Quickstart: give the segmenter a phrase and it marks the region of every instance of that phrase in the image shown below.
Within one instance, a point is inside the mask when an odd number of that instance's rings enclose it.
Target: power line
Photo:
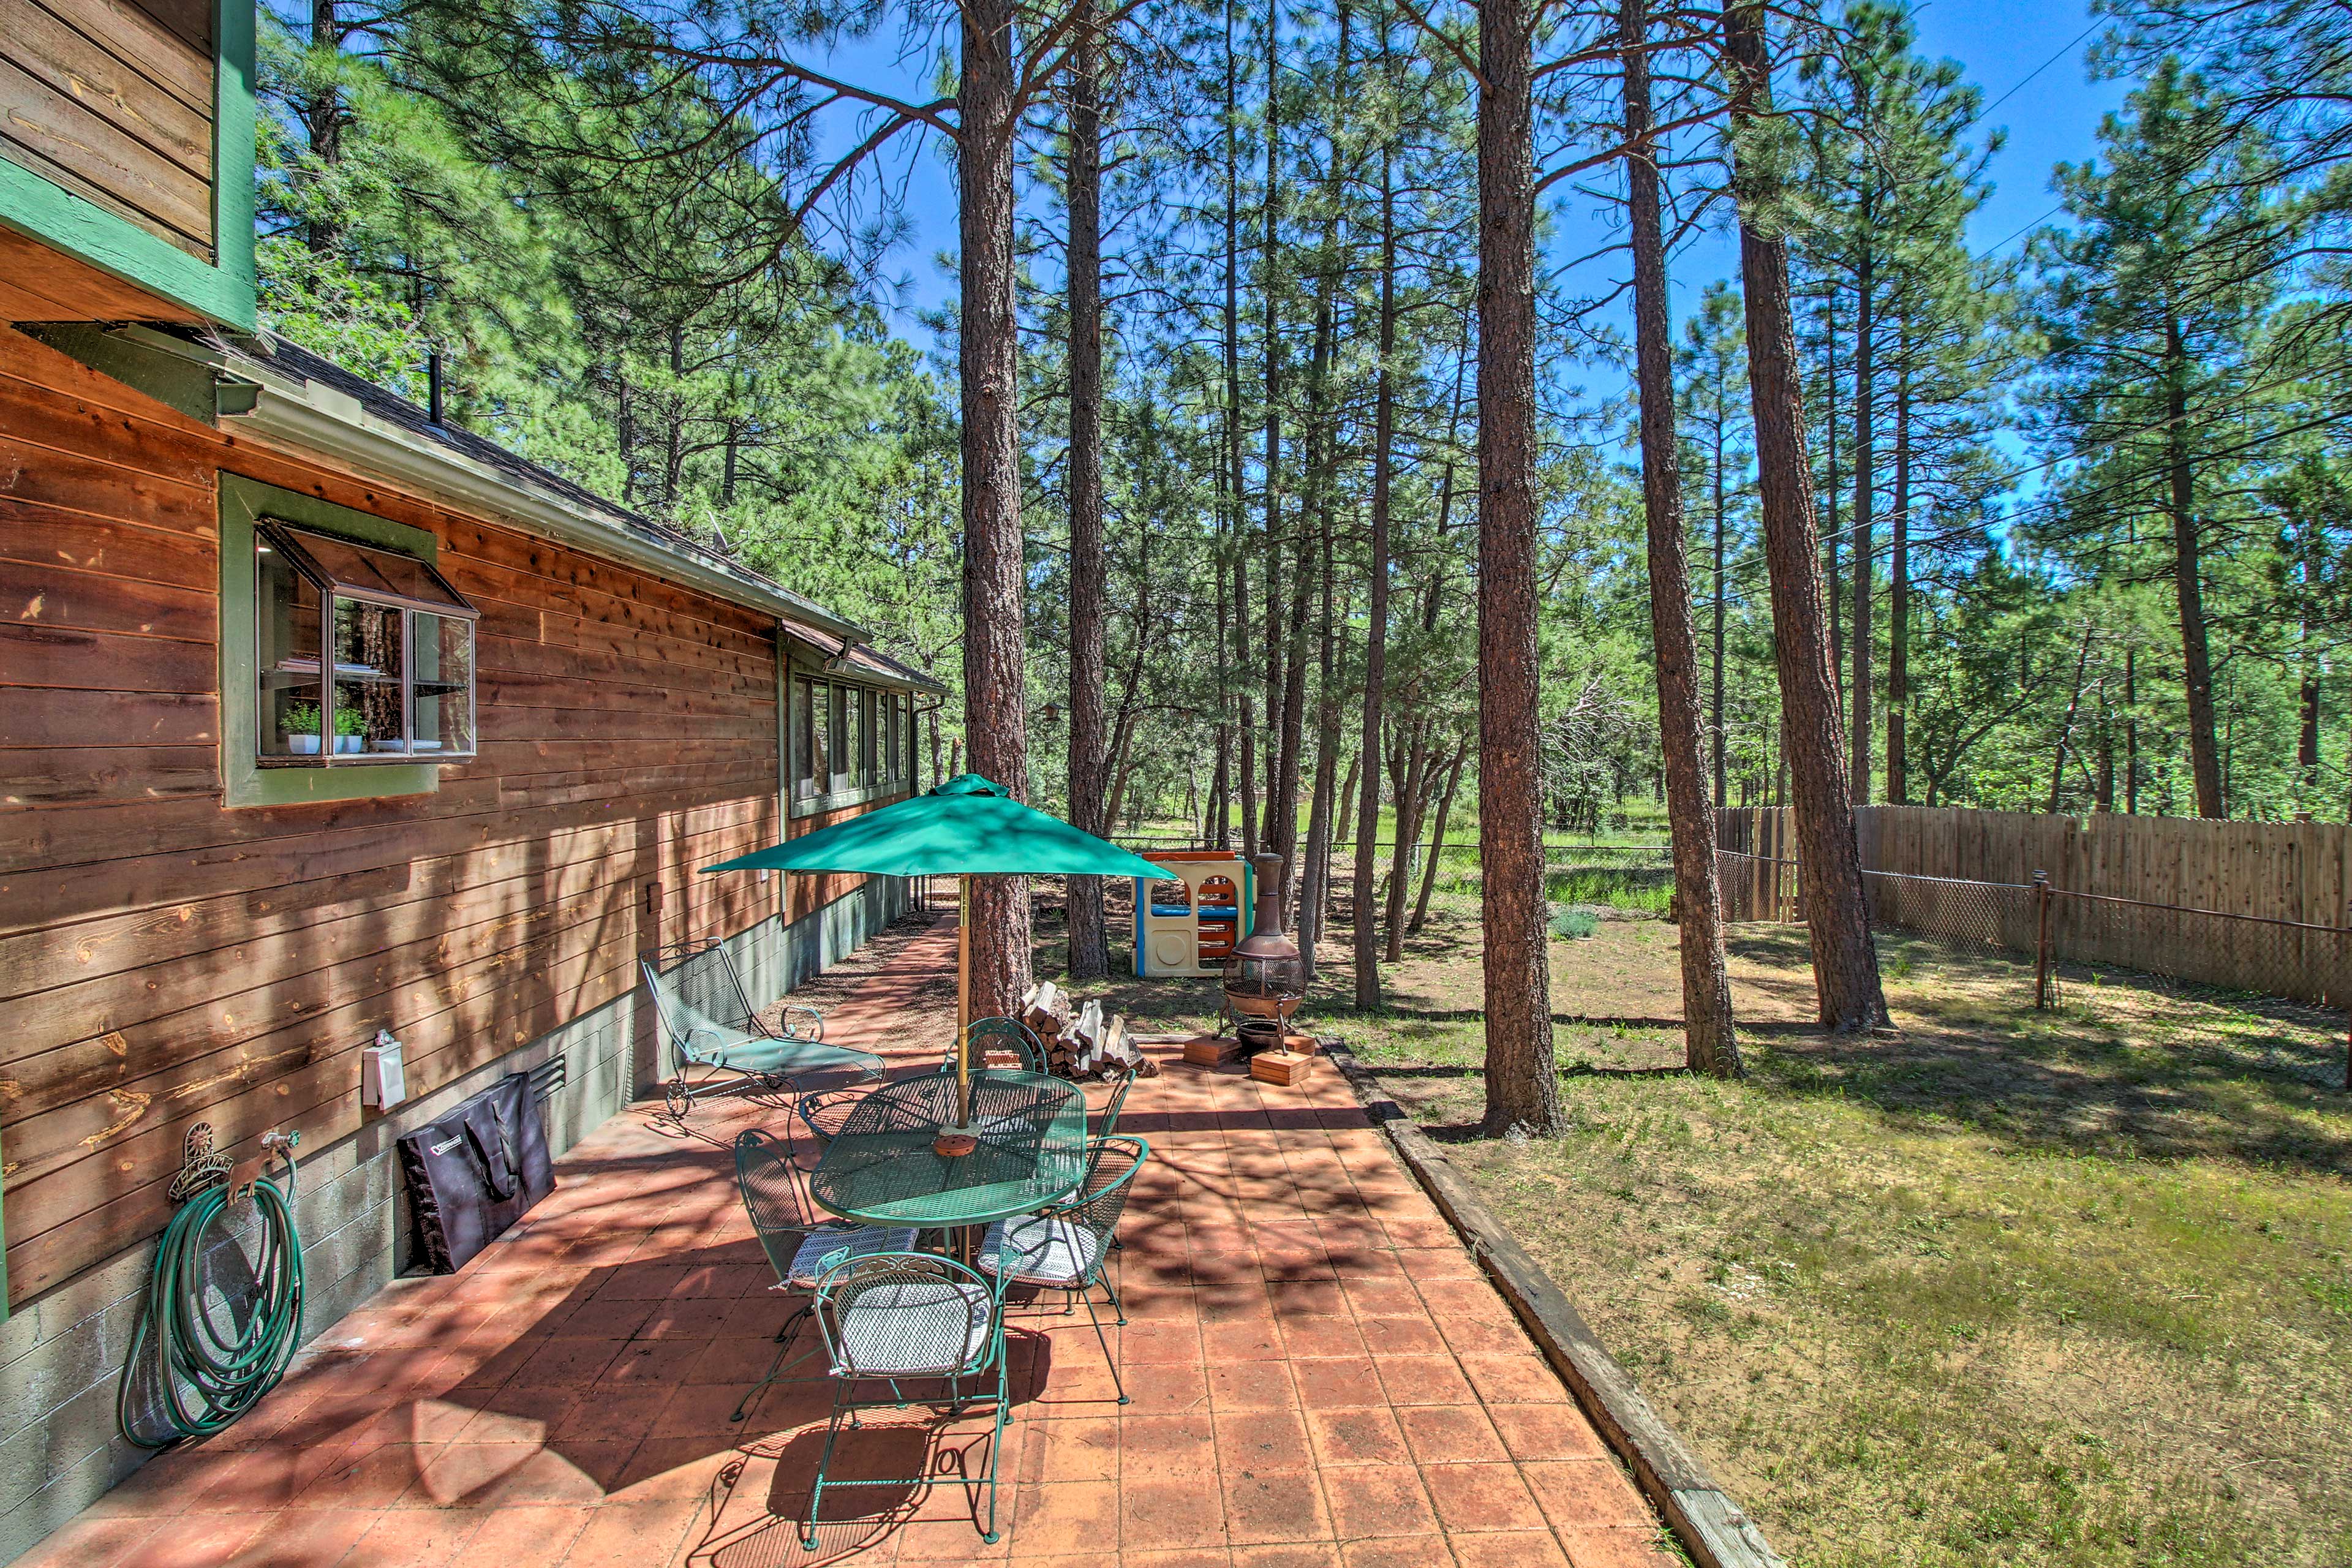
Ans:
[[[2103,24],[2105,18],[2102,17],[2095,20],[2080,34],[1985,108],[1979,113],[1987,115],[2078,46]]]

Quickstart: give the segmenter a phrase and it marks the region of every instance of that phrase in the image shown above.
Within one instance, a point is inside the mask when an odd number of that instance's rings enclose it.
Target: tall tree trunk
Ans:
[[[1445,781],[1439,796],[1430,846],[1408,930],[1409,934],[1419,934],[1423,930],[1445,845],[1450,810],[1467,761],[1471,742],[1465,738],[1456,748],[1446,768]]]
[[[1306,862],[1301,879],[1298,928],[1304,934],[1300,942],[1310,982],[1318,971],[1313,951],[1319,946],[1327,921],[1333,817],[1336,804],[1340,742],[1340,721],[1335,675],[1334,552],[1328,483],[1319,502],[1321,574],[1319,592],[1321,609],[1316,779],[1309,809]]]
[[[1265,454],[1263,473],[1265,576],[1264,612],[1265,705],[1268,728],[1279,731],[1283,710],[1283,581],[1280,466],[1281,452],[1280,387],[1283,349],[1279,324],[1280,191],[1280,7],[1277,0],[1267,0],[1265,47],[1265,167],[1260,278],[1264,320]],[[1295,837],[1296,801],[1280,787],[1284,752],[1276,734],[1266,753],[1265,817],[1259,832],[1263,850],[1284,856],[1282,892],[1286,908],[1290,869],[1288,847]],[[1279,813],[1290,812],[1290,826],[1282,826]]]
[[[962,8],[962,73],[959,103],[960,340],[965,621],[964,689],[971,765],[1018,800],[1028,792],[1024,635],[1024,563],[1017,413],[1013,153],[1016,67],[1012,0],[970,0]],[[982,877],[971,879],[971,1002],[975,1016],[1011,1014],[1031,982],[1031,919],[1025,878]]]
[[[1780,193],[1772,163],[1739,139],[1758,135],[1771,110],[1765,8],[1759,0],[1735,0],[1724,7],[1727,56],[1737,76],[1733,107],[1735,161],[1752,411],[1784,730],[1784,746],[1807,884],[1808,924],[1822,1024],[1841,1033],[1883,1026],[1887,1016],[1871,931],[1843,752],[1832,646],[1825,633],[1820,549],[1805,445],[1801,388],[1790,309],[1786,243],[1780,231]]]
[[[1104,700],[1107,564],[1103,516],[1100,245],[1100,103],[1099,51],[1092,0],[1079,0],[1074,24],[1069,87],[1066,278],[1069,321],[1068,380],[1070,430],[1068,470],[1070,570],[1068,785],[1072,824],[1099,837],[1109,826],[1104,816]],[[1074,875],[1065,879],[1070,973],[1076,979],[1099,979],[1109,973],[1102,879]]]
[[[1427,721],[1417,718],[1402,753],[1402,772],[1392,769],[1392,790],[1396,799],[1391,871],[1386,889],[1385,929],[1385,957],[1389,963],[1400,962],[1412,856],[1418,847],[1420,821],[1428,773]]]
[[[1237,0],[1225,0],[1224,162],[1224,291],[1223,312],[1229,511],[1226,543],[1233,563],[1231,663],[1221,660],[1221,671],[1244,668],[1250,638],[1245,548],[1241,542],[1245,493],[1240,364],[1239,270],[1238,57],[1234,44]],[[1235,713],[1235,767],[1240,784],[1242,831],[1244,855],[1253,858],[1257,851],[1254,710],[1247,681],[1228,682]],[[1221,815],[1219,845],[1229,842]]]
[[[2127,644],[2125,652],[2126,748],[2124,775],[2125,811],[2126,815],[2137,815],[2140,770],[2137,699],[2136,648]]]
[[[2217,818],[2226,816],[2206,624],[2201,603],[2200,545],[2194,510],[2193,474],[2187,426],[2187,356],[2178,319],[2167,321],[2166,381],[2168,416],[2166,437],[2177,607],[2179,619],[2192,766],[2199,816]]]
[[[1866,180],[1861,195],[1854,376],[1855,425],[1849,716],[1851,731],[1851,799],[1859,805],[1870,800],[1872,772],[1872,626],[1874,539],[1875,310],[1873,243],[1874,192]]]
[[[1726,640],[1727,600],[1726,553],[1727,501],[1725,471],[1725,421],[1720,400],[1717,402],[1713,430],[1712,485],[1713,500],[1711,644],[1712,649],[1710,723],[1714,783],[1714,805],[1719,809],[1727,805],[1727,733],[1726,724]]]
[[[1478,363],[1478,596],[1483,969],[1486,1033],[1484,1131],[1494,1136],[1517,1126],[1538,1135],[1558,1131],[1561,1118],[1549,1013],[1548,913],[1544,895],[1539,715],[1542,675],[1538,630],[1535,355],[1536,352],[1532,48],[1537,13],[1528,0],[1479,0],[1478,188],[1479,192]]]
[[[1621,0],[1620,7],[1641,445],[1660,735],[1675,865],[1687,1067],[1726,1078],[1740,1072],[1722,934],[1722,905],[1717,878],[1715,818],[1709,805],[1685,542],[1685,527],[1674,399],[1672,347],[1658,174],[1654,157],[1644,0]]]
[[[1391,363],[1396,348],[1396,230],[1392,152],[1384,145],[1381,154],[1381,261],[1374,403],[1373,466],[1370,523],[1370,583],[1360,756],[1373,760],[1382,755],[1387,620],[1389,615],[1391,494],[1393,484],[1394,395]],[[1375,914],[1371,893],[1375,874],[1381,774],[1375,762],[1363,768],[1353,871],[1354,1000],[1360,1008],[1378,1007],[1381,1000]]]
[[[1307,658],[1313,599],[1315,538],[1308,526],[1310,510],[1319,514],[1328,504],[1327,458],[1332,434],[1328,426],[1328,372],[1335,330],[1335,310],[1331,295],[1337,280],[1328,273],[1318,281],[1315,331],[1307,382],[1307,395],[1304,418],[1306,471],[1299,509],[1296,557],[1291,563],[1291,597],[1285,629],[1287,645],[1282,665],[1282,701],[1273,819],[1280,832],[1267,834],[1268,847],[1285,858],[1279,888],[1283,907],[1289,909],[1302,883],[1299,858],[1299,796],[1304,771]],[[1327,228],[1323,255],[1332,255]]]
[[[2073,686],[2054,751],[2052,778],[2047,808],[2048,815],[2058,816],[2061,805],[2064,767],[2081,703],[2093,634],[2094,624],[2086,618],[2079,648]]]
[[[302,107],[301,116],[309,150],[320,167],[333,170],[343,161],[342,143],[346,110],[334,77],[323,74],[316,92]],[[305,246],[315,256],[327,257],[341,249],[346,226],[340,217],[343,205],[335,202],[313,203],[302,224]],[[327,56],[340,53],[342,38],[339,15],[340,0],[312,0],[309,43],[313,52]]]
[[[1895,444],[1894,509],[1890,560],[1889,650],[1886,694],[1885,781],[1885,798],[1895,805],[1908,804],[1906,728],[1910,611],[1909,518],[1910,496],[1910,353],[1906,321],[1896,386]]]
[[[1828,280],[1825,305],[1826,342],[1825,424],[1828,526],[1825,545],[1830,647],[1832,650],[1833,681],[1839,680],[1837,654],[1843,648],[1841,558],[1844,539],[1841,515],[1841,472],[1838,449],[1839,422],[1837,412],[1839,395],[1836,313],[1837,289],[1834,279]],[[1840,700],[1843,713],[1843,685],[1839,685]]]
[[[1333,844],[1353,844],[1351,830],[1354,825],[1353,814],[1361,770],[1362,752],[1349,753],[1347,771],[1338,795],[1337,819],[1333,833]]]

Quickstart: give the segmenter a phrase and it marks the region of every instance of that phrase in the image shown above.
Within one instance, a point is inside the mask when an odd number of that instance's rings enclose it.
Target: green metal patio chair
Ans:
[[[1004,1429],[1011,1418],[1004,1341],[1003,1279],[992,1281],[955,1259],[908,1250],[850,1258],[825,1270],[812,1300],[835,1387],[835,1399],[812,1492],[803,1546],[815,1551],[823,1494],[827,1487],[924,1487],[936,1479],[928,1461],[923,1474],[913,1477],[830,1479],[827,1474],[845,1416],[854,1428],[859,1410],[908,1407],[902,1383],[946,1383],[945,1404],[953,1418],[972,1404],[993,1398],[994,1413],[985,1476],[988,1498],[982,1541],[995,1543],[997,1459]],[[859,1386],[887,1384],[887,1398],[858,1397]],[[992,1395],[983,1391],[991,1375],[995,1383]],[[981,1386],[967,1394],[967,1380]]]
[[[1036,1034],[1022,1022],[1012,1017],[993,1016],[972,1020],[965,1028],[967,1061],[974,1071],[987,1065],[992,1052],[1003,1052],[1015,1057],[1022,1070],[1039,1073],[1047,1071],[1044,1047]],[[955,1072],[955,1055],[951,1048],[939,1069],[943,1075]]]
[[[824,1018],[814,1007],[783,1002],[781,1033],[762,1022],[723,942],[716,938],[667,945],[642,958],[639,966],[671,1055],[673,1076],[665,1086],[665,1101],[672,1115],[684,1118],[697,1100],[751,1083],[769,1091],[783,1090],[799,1079],[836,1072],[868,1080],[882,1076],[882,1059],[871,1053],[823,1044]]]
[[[1139,1074],[1139,1069],[1127,1067],[1115,1080],[1112,1092],[1092,1134],[1097,1139],[1108,1138],[1114,1134],[1123,1108],[1124,1101]]]
[[[775,1290],[813,1293],[827,1270],[852,1258],[912,1249],[918,1237],[915,1228],[868,1226],[819,1217],[791,1144],[753,1128],[738,1136],[734,1147],[737,1184],[751,1225],[776,1276]],[[742,1422],[762,1392],[806,1356],[787,1360],[801,1323],[812,1311],[813,1303],[804,1303],[789,1315],[776,1336],[779,1348],[766,1374],[743,1395],[730,1420]]]
[[[1117,1136],[1090,1141],[1087,1146],[1087,1176],[1081,1195],[1036,1214],[996,1223],[985,1231],[977,1258],[978,1268],[1000,1280],[1060,1290],[1085,1303],[1111,1371],[1121,1405],[1129,1401],[1090,1292],[1098,1284],[1118,1314],[1116,1324],[1125,1325],[1124,1309],[1105,1268],[1116,1244],[1116,1230],[1134,1178],[1150,1155],[1146,1139]]]

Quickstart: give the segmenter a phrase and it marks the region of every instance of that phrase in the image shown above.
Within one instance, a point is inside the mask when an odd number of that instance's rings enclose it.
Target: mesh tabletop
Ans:
[[[940,1129],[960,1121],[956,1078],[950,1074],[929,1075],[883,1085],[865,1095],[849,1111],[810,1176],[811,1195],[826,1211],[866,1223],[940,1227],[972,1226],[1034,1211],[1067,1197],[1084,1183],[1087,1101],[1070,1083],[1044,1074],[991,1068],[971,1072],[971,1127],[979,1146],[961,1157],[940,1156],[931,1146]]]

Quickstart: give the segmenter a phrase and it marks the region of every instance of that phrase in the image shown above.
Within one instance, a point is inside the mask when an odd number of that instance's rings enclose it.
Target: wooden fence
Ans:
[[[2032,887],[2037,872],[2048,877],[2048,954],[2061,961],[2108,964],[2313,1002],[2352,1002],[2352,885],[2347,885],[2347,828],[2341,824],[2283,824],[2101,815],[2087,819],[1955,808],[1875,806],[1857,810],[1857,833],[1876,922],[2035,953],[2042,918]],[[1801,871],[1788,809],[1721,810],[1717,823],[1727,919],[1802,919]]]

